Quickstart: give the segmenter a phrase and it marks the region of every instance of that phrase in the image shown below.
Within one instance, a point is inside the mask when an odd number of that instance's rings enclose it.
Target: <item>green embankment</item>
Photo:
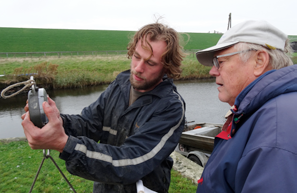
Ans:
[[[0,74],[5,72],[6,76],[0,78],[0,82],[5,83],[4,85],[10,84],[21,81],[28,80],[30,76],[14,76],[18,75],[34,73],[38,73],[38,75],[33,75],[38,84],[48,88],[71,88],[89,86],[109,83],[114,80],[117,74],[130,68],[130,60],[124,55],[115,55],[111,56],[107,55],[101,56],[67,57],[56,58],[24,59],[9,59],[0,61],[1,69]],[[193,55],[188,55],[183,62],[182,69],[183,71],[181,77],[183,79],[205,78],[210,77],[208,73],[210,68],[200,65]]]

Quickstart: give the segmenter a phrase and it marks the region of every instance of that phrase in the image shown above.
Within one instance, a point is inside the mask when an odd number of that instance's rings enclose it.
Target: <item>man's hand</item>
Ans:
[[[33,149],[52,149],[57,151],[62,152],[66,144],[68,137],[65,133],[63,126],[63,122],[61,116],[60,118],[60,113],[54,101],[48,97],[48,102],[43,102],[42,106],[45,113],[49,121],[44,127],[40,129],[33,124],[30,119],[28,108],[28,103],[24,109],[26,113],[22,115],[22,120],[23,118],[22,124],[24,131],[30,147]]]

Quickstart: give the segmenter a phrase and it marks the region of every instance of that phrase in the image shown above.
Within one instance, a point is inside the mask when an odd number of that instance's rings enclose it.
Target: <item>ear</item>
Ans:
[[[255,59],[254,74],[257,77],[261,76],[263,74],[267,71],[268,71],[272,69],[270,64],[269,63],[270,58],[268,53],[266,51],[262,50],[259,51],[258,50],[254,58]]]

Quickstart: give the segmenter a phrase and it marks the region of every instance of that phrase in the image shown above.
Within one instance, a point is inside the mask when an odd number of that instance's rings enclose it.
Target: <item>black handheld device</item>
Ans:
[[[34,84],[31,89],[28,93],[28,102],[30,118],[34,125],[40,128],[42,128],[48,121],[48,120],[43,110],[42,103],[45,101],[47,101],[47,94],[45,90],[46,89],[36,87]]]

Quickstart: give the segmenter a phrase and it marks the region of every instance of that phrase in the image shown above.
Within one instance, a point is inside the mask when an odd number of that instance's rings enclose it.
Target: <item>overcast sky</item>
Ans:
[[[163,17],[162,22],[174,28],[179,32],[211,32],[218,31],[223,33],[227,30],[229,13],[232,15],[232,26],[245,20],[265,20],[289,35],[297,35],[297,0],[251,0],[247,1],[233,0],[218,0],[214,1],[210,0],[152,0],[148,1],[134,0],[41,0],[0,0],[0,27],[42,28],[67,29],[84,29],[107,30],[121,30],[136,31],[144,25],[150,23],[155,22],[158,17]]]

